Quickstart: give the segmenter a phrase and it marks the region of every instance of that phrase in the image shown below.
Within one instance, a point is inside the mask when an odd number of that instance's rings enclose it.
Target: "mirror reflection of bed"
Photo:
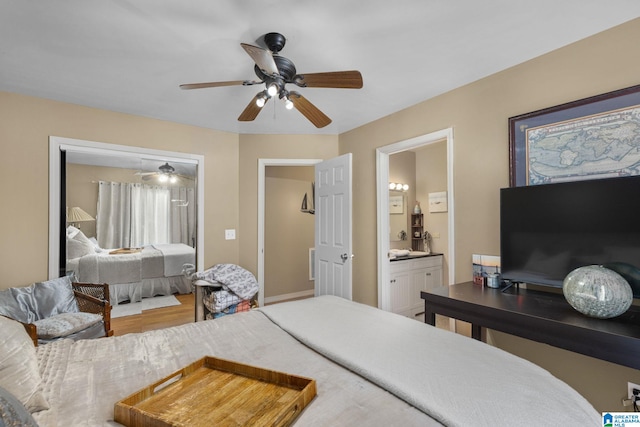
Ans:
[[[159,296],[191,294],[191,282],[183,273],[184,264],[196,265],[196,164],[171,161],[133,157],[121,158],[69,152],[66,157],[66,209],[80,207],[87,215],[75,221],[68,215],[66,249],[66,272],[74,272],[78,281],[109,284],[112,305],[143,302],[142,306],[155,308],[156,304],[146,304],[144,299]]]

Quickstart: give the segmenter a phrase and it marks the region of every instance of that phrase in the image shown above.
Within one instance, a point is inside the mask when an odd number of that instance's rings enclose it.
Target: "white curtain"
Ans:
[[[172,188],[132,183],[101,182],[99,184],[97,216],[96,221],[98,245],[103,248],[138,247],[156,243],[184,243],[195,247],[195,192],[193,188]]]
[[[169,221],[170,203],[170,190],[166,187],[154,186],[139,184],[129,184],[132,186],[131,191],[131,216],[132,220],[130,237],[131,247],[141,247],[148,244],[159,244],[170,243],[170,225]]]
[[[183,243],[195,248],[196,226],[196,209],[195,189],[187,187],[173,187],[170,189],[171,199],[170,221],[171,237],[171,243]]]
[[[103,248],[110,248],[133,247],[130,242],[131,226],[131,185],[126,183],[106,182],[100,180],[98,188],[98,200],[96,222],[96,233],[99,246]]]

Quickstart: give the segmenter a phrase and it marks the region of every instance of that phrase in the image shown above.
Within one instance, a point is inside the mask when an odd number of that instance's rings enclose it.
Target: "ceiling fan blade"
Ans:
[[[261,92],[254,97],[243,111],[238,118],[238,121],[253,121],[264,107],[259,107],[256,103],[256,101],[261,94]],[[265,101],[265,103],[268,102],[268,97]]]
[[[179,87],[184,90],[189,89],[195,89],[215,87],[219,87],[241,85],[246,85],[244,86],[256,84],[262,82],[236,80],[238,81],[213,82],[201,83],[183,84]]]
[[[146,172],[138,171],[133,175],[143,176],[154,175],[158,173],[156,172]]]
[[[279,71],[274,60],[271,52],[265,49],[247,44],[241,42],[241,45],[262,71],[266,74],[271,76],[279,74]]]
[[[293,83],[301,87],[335,88],[343,88],[358,89],[363,87],[363,82],[361,72],[354,70],[349,71],[328,72],[318,73],[298,74],[294,79]]]
[[[295,108],[299,111],[318,128],[322,128],[331,123],[331,119],[305,98],[297,92],[290,92],[289,99],[293,104]]]

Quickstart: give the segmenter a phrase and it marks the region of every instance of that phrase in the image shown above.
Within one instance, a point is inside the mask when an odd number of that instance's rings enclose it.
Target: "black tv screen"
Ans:
[[[574,269],[586,265],[604,265],[620,272],[627,272],[630,276],[624,274],[634,289],[634,296],[638,297],[637,290],[628,278],[640,275],[640,176],[634,176],[517,187],[501,189],[500,200],[500,219],[501,271],[503,279],[518,282],[557,287],[561,287],[565,276]]]

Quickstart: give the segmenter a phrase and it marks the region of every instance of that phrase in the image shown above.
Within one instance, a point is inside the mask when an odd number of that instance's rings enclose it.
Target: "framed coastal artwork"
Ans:
[[[626,88],[509,118],[510,186],[534,185],[558,182],[632,175],[640,175],[640,85]]]

